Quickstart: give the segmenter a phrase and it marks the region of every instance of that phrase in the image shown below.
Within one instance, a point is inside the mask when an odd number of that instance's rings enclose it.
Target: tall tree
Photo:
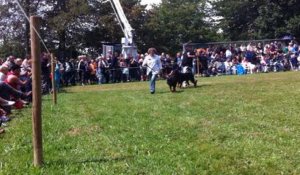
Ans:
[[[300,23],[300,0],[279,0],[275,1],[271,0],[262,0],[258,1],[254,0],[243,0],[239,1],[233,0],[219,0],[217,1],[212,1],[212,3],[217,12],[216,15],[224,17],[220,21],[219,27],[223,30],[224,34],[228,39],[233,40],[258,39],[275,38],[279,38],[287,34],[292,34],[296,36],[296,37],[300,37],[300,31],[299,33]]]
[[[181,49],[183,43],[191,41],[196,42],[204,42],[210,40],[209,34],[213,31],[208,21],[205,20],[206,16],[205,12],[206,0],[163,0],[161,5],[155,7],[149,11],[148,21],[144,29],[145,34],[144,36],[145,42],[148,47],[153,46],[159,48],[159,50],[164,51],[175,52]]]
[[[10,45],[16,45],[20,46],[21,45],[24,49],[25,48],[24,52],[29,54],[29,45],[30,47],[29,38],[29,23],[22,12],[19,8],[16,3],[16,1],[3,1],[0,5],[0,17],[1,15],[0,24],[1,31],[0,34],[0,40],[4,41],[4,44],[8,42],[9,42]],[[29,16],[32,14],[37,14],[37,10],[40,6],[41,0],[19,0],[19,2],[23,8],[23,9],[27,16]]]

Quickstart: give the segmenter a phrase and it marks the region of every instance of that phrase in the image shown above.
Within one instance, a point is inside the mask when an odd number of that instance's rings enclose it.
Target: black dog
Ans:
[[[186,84],[189,85],[189,81],[191,81],[194,85],[195,88],[197,85],[197,80],[195,80],[193,73],[189,72],[187,73],[179,73],[178,85],[181,89],[182,87],[183,82],[184,82],[188,83]]]
[[[177,84],[180,88],[182,88],[182,84],[185,80],[186,81],[188,85],[190,80],[194,85],[195,88],[197,85],[197,80],[195,80],[194,75],[190,72],[186,73],[182,73],[177,70],[173,70],[168,76],[167,79],[167,83],[169,86],[171,92],[176,92],[176,88]]]
[[[177,71],[172,71],[167,77],[167,83],[169,86],[171,92],[176,92],[176,87],[178,83],[179,77],[179,73],[180,75],[179,71],[175,70]]]

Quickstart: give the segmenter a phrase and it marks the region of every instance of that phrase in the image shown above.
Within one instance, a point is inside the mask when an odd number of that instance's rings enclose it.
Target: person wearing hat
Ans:
[[[148,54],[145,58],[142,65],[143,67],[147,67],[147,76],[149,76],[150,82],[150,93],[153,94],[155,93],[155,83],[156,79],[162,68],[162,66],[160,58],[157,54],[156,56],[156,49],[154,48],[149,48],[148,50]]]

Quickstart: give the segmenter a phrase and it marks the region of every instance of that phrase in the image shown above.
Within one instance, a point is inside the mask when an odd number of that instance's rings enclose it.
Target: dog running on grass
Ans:
[[[167,77],[167,83],[169,86],[171,92],[176,92],[176,88],[178,84],[179,88],[182,88],[182,85],[184,81],[186,81],[188,85],[190,80],[194,85],[195,88],[197,85],[197,80],[195,80],[194,75],[193,76],[192,72],[182,73],[177,70],[173,70]]]

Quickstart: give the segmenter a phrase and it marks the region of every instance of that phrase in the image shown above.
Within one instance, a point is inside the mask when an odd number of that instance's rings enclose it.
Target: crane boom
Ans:
[[[122,47],[122,54],[123,54],[125,58],[133,57],[136,58],[137,56],[137,49],[133,41],[133,33],[134,29],[131,26],[124,12],[120,2],[119,0],[109,0],[119,23],[124,34],[124,39],[123,37],[121,41]]]
[[[129,44],[132,44],[133,40],[133,29],[129,23],[126,17],[122,7],[119,0],[110,0],[112,7],[114,10],[117,16],[118,20],[119,21],[124,34],[127,39]]]

